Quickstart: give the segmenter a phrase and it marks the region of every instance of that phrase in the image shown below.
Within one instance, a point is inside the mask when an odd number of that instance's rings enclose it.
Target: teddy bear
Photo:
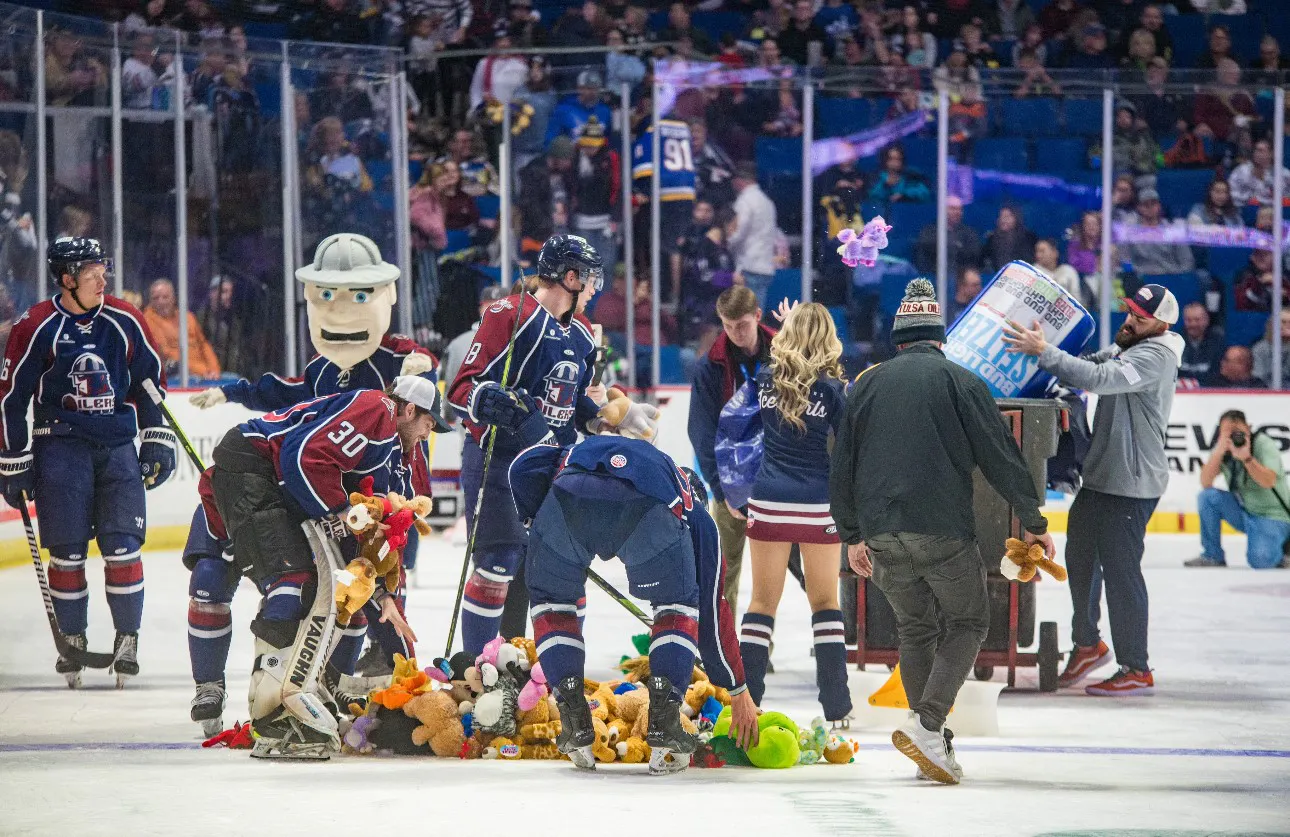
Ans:
[[[522,744],[520,748],[521,752],[521,758],[528,760],[555,760],[568,758],[565,755],[560,753],[557,747],[554,743],[544,743],[540,744]]]
[[[834,734],[830,736],[824,751],[824,759],[831,764],[845,764],[854,762],[855,753],[859,751],[859,743],[853,740],[844,738],[839,735]]]
[[[371,739],[381,724],[377,714],[381,709],[380,705],[374,702],[369,703],[362,713],[357,715],[342,737],[343,752],[362,755],[373,753],[377,747]]]
[[[846,228],[840,231],[837,237],[841,244],[837,251],[845,265],[852,268],[860,264],[871,268],[876,262],[879,250],[888,246],[887,233],[893,228],[880,216],[874,216],[863,228],[858,235],[854,229]]]
[[[427,672],[430,678],[441,684],[441,688],[447,690],[458,704],[462,714],[472,711],[475,701],[482,692],[482,682],[478,678],[478,672],[473,665],[474,656],[461,650],[448,659],[436,658],[433,665]]]
[[[643,738],[648,726],[648,708],[649,702],[648,691],[642,687],[616,696],[617,717],[630,727],[627,735],[637,735]]]
[[[423,518],[432,510],[432,500],[419,496],[406,500],[394,492],[382,497],[373,495],[374,482],[370,476],[360,481],[360,491],[349,494],[350,507],[345,516],[346,524],[360,542],[360,556],[368,560],[375,568],[376,574],[384,579],[386,589],[392,592],[398,589],[401,579],[402,568],[401,551],[406,545],[408,532],[413,526],[423,535],[429,535],[432,530]]]
[[[416,696],[429,692],[431,687],[429,678],[425,672],[418,671],[406,677],[394,677],[390,687],[372,692],[370,696],[370,701],[391,710],[397,710],[403,707]]]
[[[829,735],[827,726],[823,718],[817,717],[812,720],[810,727],[803,727],[799,729],[798,738],[800,753],[798,763],[804,765],[816,764],[824,759],[825,750],[829,742]]]
[[[586,687],[588,701],[593,717],[598,719],[607,724],[612,717],[618,716],[617,697],[608,684],[591,681],[586,681]]]
[[[530,669],[538,663],[538,657],[536,647],[536,643],[533,639],[525,637],[515,637],[510,640],[510,644],[523,651],[528,661],[527,669]]]
[[[481,751],[481,758],[488,760],[494,759],[501,760],[519,760],[522,756],[522,746],[507,737],[499,736],[492,739],[487,746]]]
[[[619,760],[628,764],[633,764],[647,762],[651,756],[651,749],[642,738],[635,736],[630,736],[618,742],[615,747]]]
[[[1067,580],[1067,573],[1064,567],[1047,558],[1043,544],[1038,543],[1030,544],[1015,538],[1008,538],[1005,545],[1006,549],[1005,555],[1001,562],[1001,573],[1007,578],[1024,583],[1033,580],[1041,568],[1059,582]]]
[[[593,726],[595,733],[595,740],[592,746],[592,753],[598,763],[611,763],[616,760],[618,754],[616,750],[609,746],[609,734],[608,727],[605,721],[598,717],[593,716]]]
[[[443,757],[461,756],[467,745],[467,738],[458,713],[457,705],[446,691],[430,691],[415,696],[402,707],[404,714],[418,720],[420,725],[412,731],[412,740],[415,745],[428,744],[435,755]]]
[[[686,717],[693,718],[700,714],[709,697],[715,697],[717,691],[715,686],[709,681],[705,679],[693,682],[687,689],[683,701],[682,712]]]
[[[520,711],[526,711],[535,706],[550,694],[549,684],[540,663],[535,663],[529,671],[529,679],[520,692],[518,700]]]
[[[375,567],[365,558],[360,557],[350,561],[344,570],[337,572],[334,592],[338,625],[347,626],[353,615],[366,604],[374,592],[376,572]]]

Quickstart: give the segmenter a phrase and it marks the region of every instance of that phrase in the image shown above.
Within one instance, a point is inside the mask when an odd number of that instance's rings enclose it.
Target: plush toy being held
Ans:
[[[842,244],[837,250],[844,264],[850,267],[860,265],[871,267],[876,263],[878,252],[888,246],[887,233],[893,228],[880,216],[876,216],[867,223],[858,235],[852,228],[845,228],[839,232],[838,239]]]
[[[1007,578],[1024,583],[1033,580],[1041,568],[1059,582],[1067,580],[1067,573],[1064,567],[1047,558],[1043,544],[1029,544],[1014,537],[1006,540],[1006,551],[1000,566],[1001,573]]]
[[[374,592],[376,571],[374,566],[365,558],[359,557],[350,562],[344,570],[337,573],[334,594],[336,604],[338,625],[347,626],[353,615],[366,604]]]

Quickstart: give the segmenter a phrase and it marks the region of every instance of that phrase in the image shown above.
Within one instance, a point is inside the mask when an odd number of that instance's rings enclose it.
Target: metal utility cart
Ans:
[[[975,661],[974,673],[978,680],[990,680],[997,666],[1006,666],[1008,687],[1015,687],[1017,668],[1038,667],[1040,691],[1056,691],[1060,654],[1057,645],[1057,623],[1040,622],[1037,652],[1022,652],[1017,649],[1034,644],[1036,619],[1034,583],[1021,584],[1004,578],[998,568],[1006,537],[1019,537],[1022,529],[1006,501],[985,481],[978,469],[974,476],[974,509],[977,537],[988,571],[987,584],[991,609],[990,630]],[[869,662],[893,667],[899,661],[895,615],[882,592],[868,580],[858,578],[848,570],[843,549],[842,602],[848,644],[856,647],[848,652],[848,660],[863,670]],[[997,399],[1001,414],[1021,449],[1041,497],[1046,493],[1046,462],[1056,451],[1060,432],[1068,428],[1068,411],[1061,401],[1049,399]]]

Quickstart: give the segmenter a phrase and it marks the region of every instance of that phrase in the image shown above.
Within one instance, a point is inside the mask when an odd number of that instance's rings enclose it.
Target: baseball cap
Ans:
[[[1143,189],[1138,193],[1137,200],[1138,203],[1143,203],[1151,201],[1159,201],[1160,197],[1156,189],[1148,187],[1148,188]]]
[[[1171,325],[1177,322],[1179,315],[1179,307],[1176,297],[1164,286],[1157,284],[1146,284],[1130,297],[1123,300],[1126,307],[1135,314],[1141,317],[1151,317]]]
[[[601,75],[597,72],[593,70],[584,70],[578,74],[576,82],[578,87],[590,87],[599,89],[603,87],[603,80]]]

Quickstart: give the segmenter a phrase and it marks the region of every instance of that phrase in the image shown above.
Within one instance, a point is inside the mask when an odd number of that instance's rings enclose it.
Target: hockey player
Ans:
[[[84,567],[90,538],[94,537],[105,560],[105,589],[116,633],[112,669],[119,687],[138,672],[137,645],[144,596],[143,571],[140,555],[146,528],[145,490],[163,484],[175,470],[176,438],[141,385],[149,381],[164,391],[164,370],[140,311],[130,304],[105,293],[112,264],[95,239],[62,237],[49,244],[46,257],[59,294],[30,308],[13,327],[0,371],[0,421],[3,425],[3,450],[0,454],[0,491],[14,508],[35,496],[41,543],[51,554],[49,581],[60,630],[73,647],[85,649],[88,599]],[[55,667],[73,689],[81,685],[81,666],[60,656]],[[28,452],[27,411],[34,397],[33,445]],[[135,437],[143,442],[136,454]]]
[[[604,284],[601,259],[585,239],[574,235],[555,235],[545,243],[537,259],[538,287],[531,295],[505,297],[485,309],[478,332],[449,391],[448,401],[464,415],[469,436],[463,444],[461,478],[469,531],[475,531],[474,569],[465,589],[462,607],[462,634],[465,651],[477,655],[498,631],[508,586],[523,555],[526,534],[510,496],[508,466],[523,447],[518,434],[523,421],[543,421],[561,445],[573,444],[579,431],[595,434],[607,426],[597,415],[600,408],[587,394],[596,350],[591,328],[581,312],[586,303]],[[625,435],[644,437],[654,434],[658,410],[650,405],[634,404],[616,429]],[[490,425],[497,427],[495,446],[486,481],[479,525],[473,525],[476,499],[486,478],[483,469],[485,435]],[[521,389],[533,394],[538,412],[526,412],[516,395]]]
[[[214,451],[214,465],[203,476],[203,502],[215,536],[231,541],[238,570],[256,583],[265,598],[252,625],[257,651],[251,689],[251,714],[255,732],[268,741],[259,754],[322,757],[337,745],[335,719],[318,715],[316,701],[305,694],[284,702],[285,679],[319,682],[334,625],[323,620],[331,586],[320,590],[315,556],[300,525],[308,519],[323,521],[336,536],[347,532],[338,517],[349,508],[348,496],[363,477],[371,476],[377,493],[398,487],[405,461],[431,433],[449,430],[440,415],[442,397],[434,383],[416,376],[399,376],[386,393],[370,389],[318,398],[247,422],[229,431]],[[379,580],[373,600],[381,615],[408,641],[416,641],[392,597]]]
[[[384,262],[376,244],[362,235],[343,233],[330,236],[318,244],[312,263],[295,271],[304,288],[311,338],[319,353],[308,363],[302,376],[289,379],[267,373],[255,382],[240,380],[191,395],[190,402],[203,409],[231,401],[262,412],[281,410],[314,398],[362,389],[383,390],[398,375],[418,375],[437,382],[435,358],[407,337],[387,334],[397,296],[398,266]],[[240,579],[227,544],[222,544],[211,534],[202,505],[195,512],[183,560],[190,570],[189,651],[196,692],[189,713],[209,737],[222,730],[222,712],[226,701],[225,672],[232,631],[231,603]],[[430,495],[430,465],[426,446],[419,446],[409,466],[410,483],[392,488],[405,495]],[[359,613],[347,628],[338,657],[345,660],[359,654],[366,631],[366,615]],[[379,625],[372,628],[373,637],[387,659],[397,652],[410,657],[410,649],[392,632]],[[417,545],[415,528],[409,533],[408,564],[414,561]]]
[[[579,768],[594,769],[592,716],[583,689],[585,652],[576,604],[584,595],[586,572],[595,557],[619,557],[626,567],[630,592],[651,602],[653,609],[647,742],[651,748],[650,773],[667,773],[685,768],[697,742],[681,725],[680,704],[698,652],[713,683],[729,690],[732,697],[732,735],[742,746],[756,742],[757,711],[746,685],[731,613],[722,593],[724,569],[716,527],[706,509],[706,499],[699,478],[647,442],[607,435],[589,438],[567,449],[538,444],[520,453],[510,469],[516,509],[531,529],[525,564],[532,602],[532,613],[539,658],[547,679],[556,685],[562,728],[556,744]]]

